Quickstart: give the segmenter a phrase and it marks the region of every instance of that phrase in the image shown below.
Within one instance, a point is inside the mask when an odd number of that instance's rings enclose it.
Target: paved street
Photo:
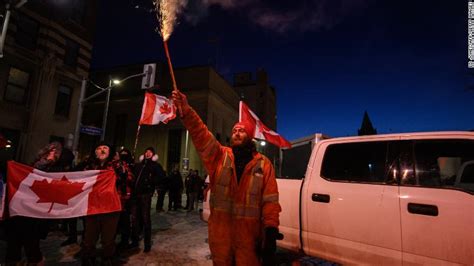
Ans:
[[[183,210],[160,213],[156,213],[153,207],[151,216],[152,220],[152,233],[153,245],[150,253],[142,253],[143,243],[141,243],[140,250],[132,250],[122,254],[119,258],[120,262],[126,265],[212,265],[210,258],[210,252],[206,241],[207,237],[207,224],[200,220],[198,211],[188,212]],[[41,248],[46,260],[46,265],[80,265],[80,260],[74,258],[74,254],[78,252],[81,248],[77,244],[64,247],[60,247],[60,243],[66,239],[66,235],[59,231],[50,232],[46,240],[42,241]],[[0,241],[0,261],[3,261],[6,246],[4,241]],[[152,207],[154,204],[157,197],[154,197]],[[82,226],[81,221],[78,226]]]
[[[117,258],[120,264],[127,265],[145,265],[149,266],[158,265],[162,266],[191,265],[212,265],[209,248],[207,242],[207,223],[200,221],[199,211],[187,212],[184,210],[156,213],[154,208],[156,199],[156,195],[153,199],[151,215],[152,223],[152,233],[153,245],[150,253],[143,253],[143,240],[139,249],[131,250],[122,253]],[[71,245],[64,247],[60,247],[60,243],[68,238],[60,231],[51,231],[46,240],[41,241],[41,249],[46,259],[46,265],[80,265],[80,259],[73,256],[81,249],[78,244]],[[278,266],[297,265],[334,265],[329,263],[322,261],[300,257],[282,250],[278,250],[277,254]],[[6,245],[4,241],[0,241],[0,263],[4,260]],[[80,231],[82,226],[81,221],[78,224]],[[183,196],[183,203],[185,203],[185,196]],[[165,197],[165,206],[168,201]],[[295,264],[296,261],[300,262]]]

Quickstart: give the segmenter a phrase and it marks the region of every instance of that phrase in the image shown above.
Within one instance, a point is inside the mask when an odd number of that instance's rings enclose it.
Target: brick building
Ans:
[[[11,15],[5,38],[5,45],[3,51],[3,57],[0,61],[0,133],[8,138],[13,146],[0,152],[1,169],[7,159],[13,159],[28,163],[34,159],[37,150],[52,140],[57,140],[69,145],[73,137],[81,81],[83,77],[88,77],[92,48],[93,30],[95,26],[96,8],[96,0],[46,1],[29,1],[17,9],[10,4],[16,1],[2,1],[0,8],[1,15],[6,15],[7,4],[11,9]]]

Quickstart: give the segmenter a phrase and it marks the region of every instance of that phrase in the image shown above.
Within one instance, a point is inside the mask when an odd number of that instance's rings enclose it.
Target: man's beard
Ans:
[[[231,143],[231,147],[233,151],[235,156],[238,154],[243,154],[248,153],[252,154],[255,150],[256,152],[256,147],[253,141],[249,138],[246,138],[242,140],[241,144],[235,144]]]
[[[251,161],[253,157],[253,153],[256,151],[256,147],[254,143],[251,139],[247,138],[239,145],[234,145],[231,147],[234,155],[234,163],[235,163],[237,178],[239,182],[241,177],[241,176],[246,165]]]

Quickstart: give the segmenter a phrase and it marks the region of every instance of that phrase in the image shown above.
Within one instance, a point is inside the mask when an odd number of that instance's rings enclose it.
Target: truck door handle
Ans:
[[[312,196],[312,201],[325,203],[329,203],[330,201],[330,195],[325,194],[321,194],[313,193]]]
[[[434,205],[421,204],[413,203],[408,203],[408,204],[407,208],[409,213],[416,214],[426,215],[431,216],[438,216],[438,207]]]

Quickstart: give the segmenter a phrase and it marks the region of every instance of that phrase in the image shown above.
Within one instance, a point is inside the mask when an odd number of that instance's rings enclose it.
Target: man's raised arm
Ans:
[[[190,134],[193,142],[210,176],[212,177],[217,165],[216,162],[222,156],[222,147],[192,107],[188,103],[186,96],[179,91],[172,91],[172,98],[175,105],[182,110],[181,118],[184,125]]]

